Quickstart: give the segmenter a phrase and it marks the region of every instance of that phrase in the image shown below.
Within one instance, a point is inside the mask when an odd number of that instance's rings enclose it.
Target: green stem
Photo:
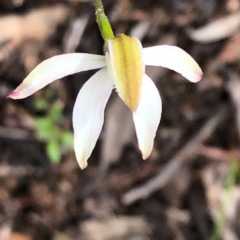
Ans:
[[[113,39],[114,38],[114,34],[109,21],[106,15],[105,16],[103,5],[101,0],[93,0],[94,6],[95,4],[96,14],[97,21],[100,31],[100,32],[105,42],[106,43],[109,39]]]
[[[103,5],[101,0],[93,0],[94,4],[96,9],[102,9],[103,11]]]

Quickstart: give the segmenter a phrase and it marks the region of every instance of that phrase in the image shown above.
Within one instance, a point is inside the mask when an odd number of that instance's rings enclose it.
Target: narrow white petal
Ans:
[[[102,128],[104,120],[104,109],[112,91],[113,86],[113,82],[109,77],[106,68],[100,70],[87,81],[81,89],[77,97],[75,105],[73,111],[73,117],[74,139],[74,146],[76,157],[80,167],[83,169],[87,166],[87,161],[96,143]]]
[[[64,54],[55,56],[44,61],[37,66],[23,81],[8,97],[15,99],[19,99],[27,97],[45,86],[50,83],[65,76],[79,72],[93,69],[97,69],[106,66],[105,57],[100,55],[87,54],[83,53],[71,53],[69,54]]]
[[[162,104],[160,96],[158,90],[152,80],[145,74],[143,78],[142,93],[139,106],[138,106],[137,110],[133,115],[134,122],[140,150],[141,150],[143,159],[148,158],[152,150],[154,140],[158,126],[160,121],[162,109]]]
[[[180,48],[175,46],[161,45],[159,46],[149,47],[143,49],[143,59],[145,64],[148,65],[165,67],[175,71],[181,74],[190,81],[192,82],[196,82],[200,80],[201,79],[203,74],[201,69],[195,60],[186,52]]]

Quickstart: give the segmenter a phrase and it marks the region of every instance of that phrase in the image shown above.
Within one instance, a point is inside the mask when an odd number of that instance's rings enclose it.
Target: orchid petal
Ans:
[[[73,111],[73,118],[74,140],[74,146],[76,157],[80,167],[83,169],[87,167],[87,160],[91,154],[92,151],[95,146],[103,125],[104,119],[104,110],[113,88],[113,82],[109,77],[106,68],[100,70],[87,81],[81,89],[77,97],[75,105]]]
[[[140,99],[142,80],[143,76],[145,72],[145,66],[143,62],[142,55],[142,46],[140,42],[137,38],[130,37],[123,34],[121,34],[113,39],[108,40],[108,44],[109,54],[107,52],[106,56],[108,71],[110,76],[114,80],[117,91],[120,97],[129,108],[133,111],[137,109]]]
[[[69,54],[64,54],[52,57],[44,61],[37,66],[24,80],[14,91],[10,93],[8,97],[14,99],[19,99],[27,97],[44,87],[48,84],[58,79],[68,75],[83,71],[100,68],[106,66],[105,57],[103,56],[90,54],[76,53],[71,53]]]
[[[159,66],[165,67],[175,71],[181,74],[190,81],[193,82],[197,82],[201,79],[203,74],[201,69],[194,59],[187,53],[183,50],[180,48],[175,46],[161,45],[162,46],[157,46],[145,48],[143,50],[143,60],[146,65]]]
[[[145,74],[143,78],[142,93],[139,106],[138,105],[137,111],[133,113],[133,117],[139,146],[140,150],[141,150],[143,159],[148,158],[151,152],[153,147],[153,143],[160,120],[162,109],[162,104],[160,96],[158,90],[152,80]]]

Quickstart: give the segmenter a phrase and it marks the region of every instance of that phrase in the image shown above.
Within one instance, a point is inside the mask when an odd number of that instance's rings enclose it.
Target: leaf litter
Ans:
[[[187,239],[191,240],[204,239],[239,239],[239,190],[239,169],[235,162],[239,162],[239,114],[240,110],[239,97],[239,45],[240,7],[238,1],[233,0],[221,1],[194,1],[186,0],[154,1],[142,2],[137,0],[111,1],[106,2],[106,13],[109,15],[116,33],[127,32],[141,38],[144,46],[163,44],[178,45],[191,54],[200,64],[204,72],[204,78],[197,86],[183,81],[182,77],[170,71],[158,68],[146,69],[158,86],[164,105],[162,120],[157,134],[153,153],[147,161],[142,161],[136,146],[137,142],[130,115],[125,107],[113,96],[106,110],[106,123],[100,140],[89,161],[89,167],[83,171],[79,169],[72,151],[62,152],[60,165],[52,165],[45,151],[46,142],[36,139],[36,130],[33,123],[37,117],[45,117],[48,111],[36,109],[33,103],[34,97],[17,102],[6,100],[7,93],[16,86],[31,69],[43,60],[56,54],[75,51],[102,54],[102,42],[95,21],[94,11],[90,1],[81,0],[47,1],[11,1],[1,0],[0,33],[0,199],[0,239],[90,239],[122,239]],[[48,106],[56,100],[60,101],[63,109],[59,127],[71,131],[71,114],[74,100],[79,89],[91,73],[85,73],[67,77],[68,81],[51,86],[38,93],[37,98],[43,98]],[[228,178],[232,178],[230,188],[226,188]],[[224,208],[224,213],[219,219],[219,214]],[[227,196],[228,204],[223,203]]]

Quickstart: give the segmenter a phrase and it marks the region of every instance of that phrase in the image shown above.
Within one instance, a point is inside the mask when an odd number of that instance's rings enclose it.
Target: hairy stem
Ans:
[[[106,44],[107,40],[112,39],[114,38],[114,34],[109,21],[106,15],[105,16],[103,5],[101,0],[93,0],[94,5],[95,5],[96,12],[96,16],[98,27],[99,25],[100,32]]]
[[[98,9],[102,9],[103,13],[104,12],[103,5],[101,0],[93,0],[96,10]]]

